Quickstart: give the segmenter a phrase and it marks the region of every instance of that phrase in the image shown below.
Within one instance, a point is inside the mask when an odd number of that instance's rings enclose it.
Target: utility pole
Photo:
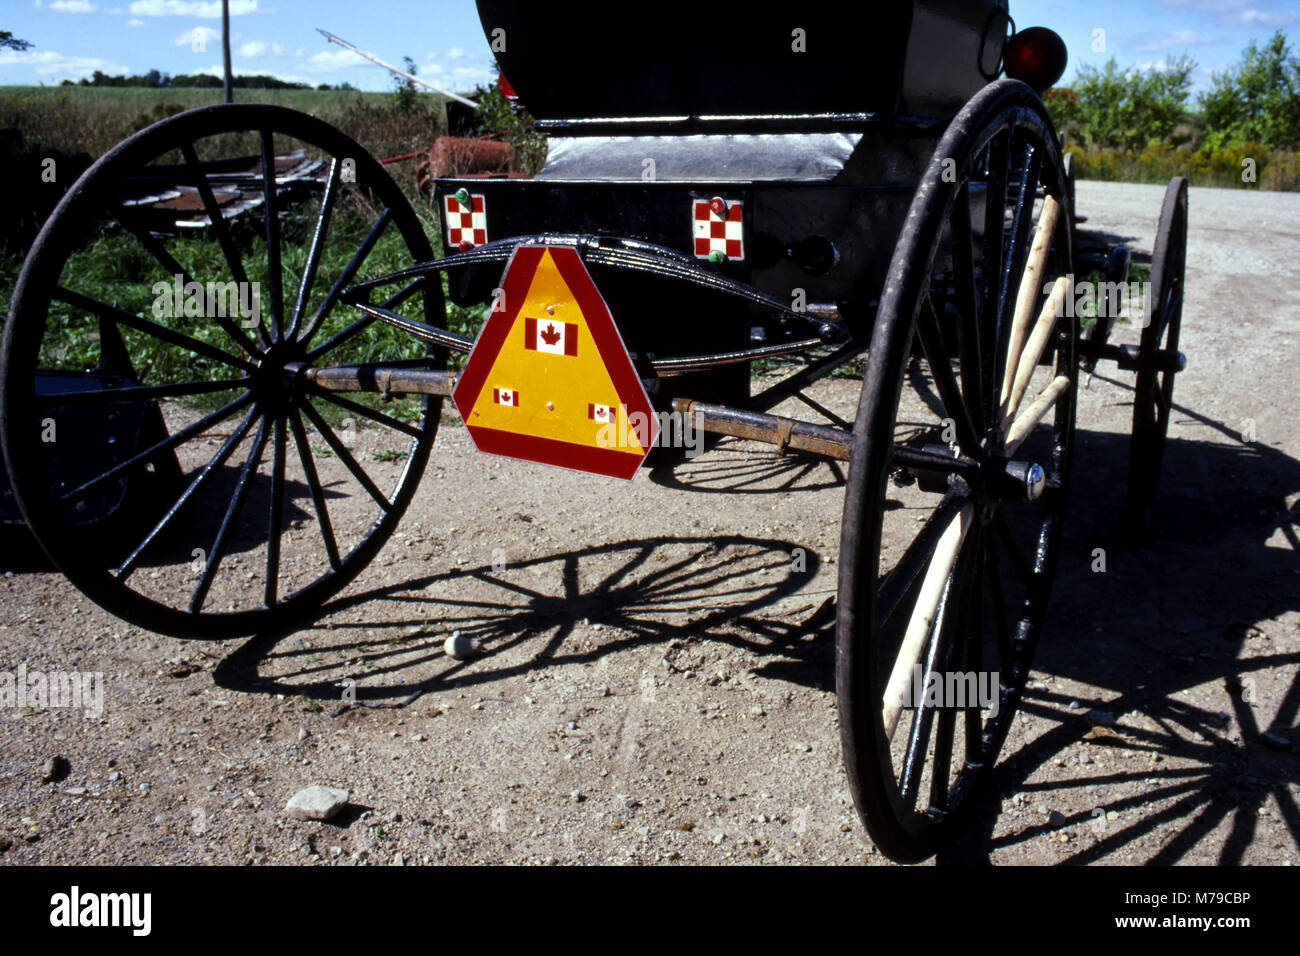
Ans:
[[[228,104],[233,102],[231,56],[230,45],[229,0],[222,0],[222,38],[224,65],[224,102]]]

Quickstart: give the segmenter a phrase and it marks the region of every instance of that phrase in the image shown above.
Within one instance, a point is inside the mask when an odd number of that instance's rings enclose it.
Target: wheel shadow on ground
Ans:
[[[1224,425],[1175,404],[1176,430],[1221,435],[1217,441],[1170,439],[1156,512],[1157,538],[1138,547],[1115,521],[1123,505],[1128,436],[1079,430],[1070,507],[1047,630],[1021,710],[1050,724],[1015,750],[1015,731],[968,836],[938,858],[940,862],[985,863],[992,852],[1066,836],[1063,863],[1114,862],[1134,850],[1133,862],[1177,864],[1221,826],[1229,828],[1217,851],[1219,864],[1240,864],[1258,835],[1260,807],[1266,805],[1281,817],[1294,845],[1300,847],[1300,734],[1294,726],[1300,706],[1300,677],[1285,675],[1300,659],[1294,639],[1280,647],[1256,625],[1300,608],[1300,498],[1300,463],[1265,444],[1250,443]],[[1047,819],[1040,813],[1030,821],[998,811],[1021,793],[1026,804],[1075,808]],[[1051,686],[1060,678],[1097,688],[1094,699],[1077,699]],[[1093,570],[1098,548],[1105,552],[1105,571]]]
[[[254,636],[225,658],[212,673],[216,684],[236,692],[297,694],[321,702],[340,702],[343,681],[353,680],[357,706],[403,706],[427,691],[489,687],[501,680],[556,664],[588,663],[644,645],[663,645],[671,669],[674,652],[690,645],[718,643],[753,651],[769,660],[754,671],[760,676],[827,688],[831,681],[831,632],[825,627],[827,595],[802,596],[777,612],[774,605],[792,598],[814,579],[822,561],[812,548],[785,540],[727,536],[646,538],[545,555],[494,569],[490,564],[429,575],[335,599],[310,620],[287,630]],[[484,655],[460,662],[446,655],[444,641],[455,632],[483,643]],[[395,636],[370,637],[378,627]],[[360,617],[347,613],[363,607],[369,612]]]

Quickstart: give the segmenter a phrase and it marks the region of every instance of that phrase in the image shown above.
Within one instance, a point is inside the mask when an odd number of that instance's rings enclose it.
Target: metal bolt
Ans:
[[[548,315],[555,315],[555,309],[554,305],[547,305],[545,309]]]
[[[547,409],[553,411],[554,409],[554,403],[548,401],[547,405]]]
[[[1037,463],[1031,465],[1026,473],[1025,483],[1027,499],[1031,501],[1037,500],[1042,494],[1046,483],[1045,473]]]

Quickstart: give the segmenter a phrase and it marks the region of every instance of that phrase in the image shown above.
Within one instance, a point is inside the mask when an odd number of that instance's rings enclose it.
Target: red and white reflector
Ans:
[[[744,258],[743,239],[743,204],[739,201],[721,201],[718,196],[711,200],[693,200],[693,221],[694,251],[695,257],[707,259],[713,252],[719,252],[729,260],[740,260]]]
[[[464,204],[454,195],[444,196],[445,221],[447,226],[448,249],[462,249],[462,243],[470,243],[471,247],[484,244],[488,241],[485,202],[483,194],[472,194],[468,205]]]

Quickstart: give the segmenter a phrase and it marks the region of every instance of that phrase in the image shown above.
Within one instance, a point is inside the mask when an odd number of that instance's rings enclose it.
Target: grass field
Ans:
[[[221,102],[221,90],[0,86],[0,128],[20,129],[27,149],[89,154],[95,158],[130,134],[165,117],[187,109]],[[282,90],[235,90],[235,101],[279,105],[309,113],[343,130],[380,158],[427,148],[446,130],[442,98],[434,94],[419,94],[411,110],[399,110],[393,94],[344,91]]]

